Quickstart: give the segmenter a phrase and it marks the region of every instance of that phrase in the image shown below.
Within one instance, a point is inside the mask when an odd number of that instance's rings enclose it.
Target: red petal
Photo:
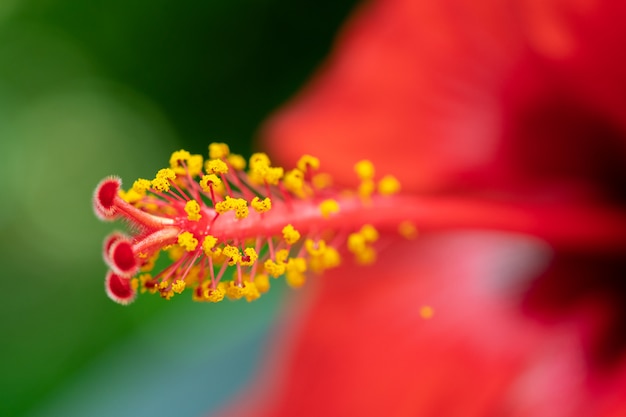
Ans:
[[[595,392],[593,375],[587,371],[581,338],[589,320],[602,320],[602,309],[590,309],[588,315],[557,326],[545,327],[525,317],[511,300],[520,295],[527,279],[540,271],[550,251],[532,241],[505,235],[485,234],[449,234],[422,238],[421,242],[396,245],[382,254],[377,267],[344,269],[329,274],[320,281],[316,299],[291,332],[293,347],[279,356],[253,385],[259,389],[270,381],[275,383],[260,403],[252,404],[250,414],[257,416],[318,416],[322,415],[395,416],[429,416],[466,417],[492,415],[551,417],[595,414],[586,412],[616,400],[608,390]],[[426,321],[418,312],[424,304],[434,307],[434,316]]]

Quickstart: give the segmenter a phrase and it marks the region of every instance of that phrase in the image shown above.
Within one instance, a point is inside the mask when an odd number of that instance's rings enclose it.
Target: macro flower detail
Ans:
[[[113,176],[103,179],[96,188],[93,199],[94,213],[104,221],[124,220],[131,225],[132,235],[114,232],[104,240],[103,257],[109,268],[105,281],[106,292],[111,299],[121,304],[130,304],[139,292],[159,293],[166,300],[191,288],[195,301],[218,302],[225,298],[255,300],[270,288],[269,277],[277,278],[284,275],[288,285],[297,288],[303,286],[309,273],[320,273],[340,265],[344,257],[351,256],[357,264],[370,264],[376,259],[377,227],[400,235],[399,226],[414,219],[410,216],[414,203],[395,193],[400,189],[399,182],[389,174],[375,184],[374,167],[370,161],[359,161],[354,168],[361,181],[368,183],[367,191],[333,189],[326,174],[318,173],[319,159],[305,154],[292,170],[272,166],[267,154],[257,153],[250,158],[247,172],[243,157],[231,153],[226,143],[214,143],[209,146],[209,160],[180,149],[171,155],[169,168],[160,169],[152,180],[138,179],[129,190],[123,190],[120,178]],[[171,263],[166,266],[160,253],[165,251]]]

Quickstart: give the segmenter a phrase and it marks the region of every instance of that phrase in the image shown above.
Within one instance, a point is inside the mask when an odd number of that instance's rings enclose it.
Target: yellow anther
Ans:
[[[310,255],[313,256],[319,256],[323,255],[327,248],[325,241],[320,239],[316,242],[311,239],[306,239],[305,242],[305,248]]]
[[[246,199],[238,198],[234,200],[234,208],[237,220],[238,219],[243,219],[247,217],[249,213],[249,212]]]
[[[286,279],[286,283],[292,288],[299,288],[303,286],[306,281],[306,278],[304,274],[296,271],[292,272],[287,272]]]
[[[213,256],[214,252],[212,250],[215,246],[217,242],[217,238],[211,235],[207,235],[204,239],[202,244],[202,248],[206,256]]]
[[[306,261],[304,258],[298,257],[296,258],[290,258],[288,262],[286,267],[288,271],[291,270],[293,271],[304,272],[307,270],[307,266]]]
[[[287,260],[289,256],[289,250],[285,249],[283,249],[278,251],[277,251],[275,256],[276,260],[276,262],[281,263],[285,263]]]
[[[420,309],[420,316],[425,319],[429,319],[433,317],[434,313],[434,309],[432,307],[428,306],[422,306]]]
[[[174,294],[173,290],[165,291],[160,291],[160,293],[161,298],[162,298],[169,301],[174,295]]]
[[[359,232],[364,238],[366,242],[371,243],[372,243],[378,240],[379,236],[379,234],[377,230],[371,225],[367,224],[363,226],[362,227]]]
[[[275,278],[276,278],[284,274],[285,270],[285,264],[283,263],[274,262],[273,260],[269,259],[264,263],[264,268],[267,273]]]
[[[241,155],[235,154],[230,154],[227,158],[228,163],[230,164],[232,168],[238,171],[244,170],[246,166],[246,161]]]
[[[139,287],[139,280],[136,278],[134,278],[130,280],[131,288],[136,292]]]
[[[374,192],[376,187],[374,181],[369,179],[366,179],[361,181],[358,188],[358,192],[359,196],[363,198],[367,198],[371,196]]]
[[[264,153],[254,153],[250,158],[249,163],[250,169],[255,169],[265,167],[269,167],[270,165],[270,160],[268,156]]]
[[[209,157],[212,159],[220,159],[228,157],[230,153],[230,150],[228,145],[224,143],[218,143],[217,142],[209,144],[208,150],[209,148]]]
[[[226,174],[228,171],[228,167],[225,162],[220,159],[213,159],[205,162],[205,170],[210,174]]]
[[[170,189],[170,185],[169,180],[166,179],[161,177],[157,177],[151,181],[151,187],[157,191],[164,192],[168,192]]]
[[[125,192],[125,191],[121,189],[118,191],[118,195],[125,201],[129,203],[134,203],[140,201],[144,198],[145,194],[146,193],[139,193],[134,190],[134,188],[132,188],[127,192]]]
[[[178,237],[178,244],[188,252],[194,251],[198,245],[198,241],[191,232],[186,231],[181,233]]]
[[[303,258],[291,258],[287,264],[286,269],[286,281],[289,286],[293,288],[299,288],[305,283],[306,279],[304,273],[307,269],[306,262]]]
[[[167,288],[168,288],[169,284],[168,281],[163,281],[158,284],[158,288],[159,290],[163,290]]]
[[[196,154],[192,155],[191,155],[187,163],[187,168],[189,173],[192,177],[199,176],[202,172],[204,158],[201,156],[203,155]]]
[[[298,169],[294,169],[287,172],[284,177],[283,182],[286,189],[300,197],[304,197],[304,173]]]
[[[338,213],[340,209],[339,203],[335,200],[331,199],[327,199],[322,202],[319,206],[320,211],[322,215],[322,217],[327,218],[328,218],[333,214]]]
[[[140,270],[140,271],[145,272],[151,271],[154,267],[157,259],[158,259],[160,251],[156,251],[141,265]]]
[[[226,195],[225,200],[224,200],[215,204],[215,211],[220,214],[223,214],[228,211],[233,210],[235,206],[234,203],[234,199]]]
[[[257,212],[262,213],[269,211],[271,208],[271,199],[268,197],[262,200],[258,197],[254,197],[250,204]]]
[[[401,187],[399,181],[394,177],[390,175],[387,175],[380,180],[378,184],[378,192],[382,195],[391,195],[399,192]]]
[[[185,211],[187,215],[188,220],[193,221],[197,221],[202,217],[200,213],[201,209],[200,206],[196,200],[190,200],[186,203],[185,207]]]
[[[205,252],[206,255],[212,257],[214,261],[219,262],[223,261],[222,253],[223,255],[223,251],[221,247],[214,247],[209,253]]]
[[[217,175],[213,174],[208,174],[210,175],[204,175],[200,181],[199,184],[203,191],[208,193],[211,191],[211,187],[215,188],[220,186],[221,182],[221,180]]]
[[[185,150],[180,150],[172,153],[170,159],[170,168],[177,173],[181,174],[186,173],[182,165],[184,164],[188,164],[188,161],[191,156],[189,152]]]
[[[324,173],[321,173],[314,175],[311,180],[313,185],[316,189],[323,189],[332,186],[332,177],[330,174]]]
[[[219,285],[218,288],[213,289],[209,288],[204,291],[204,296],[206,300],[210,302],[215,303],[219,302],[223,300],[225,295],[225,292]]]
[[[314,170],[317,170],[319,167],[319,159],[310,155],[304,155],[298,160],[297,164],[297,168],[301,171],[306,173],[308,169]]]
[[[234,246],[228,245],[227,245],[222,249],[222,254],[228,258],[229,258],[228,263],[228,264],[232,266],[241,261],[241,254],[238,248]]]
[[[284,173],[284,169],[281,167],[272,167],[268,168],[266,173],[264,177],[265,182],[271,185],[277,185],[280,179],[283,177]]]
[[[253,265],[258,258],[258,254],[254,248],[249,247],[249,248],[244,249],[244,255],[245,256],[241,257],[240,264],[243,266],[249,266]]]
[[[175,293],[179,294],[183,292],[186,286],[185,280],[179,279],[172,284],[172,289]]]
[[[185,255],[186,251],[184,248],[178,245],[170,246],[167,250],[169,258],[173,261],[178,261],[181,257]]]
[[[376,259],[376,252],[374,248],[370,246],[366,246],[363,250],[355,253],[355,259],[358,264],[364,265],[368,265],[374,263]]]
[[[301,236],[299,232],[290,224],[287,224],[282,230],[283,237],[287,244],[292,245],[297,242],[300,238]]]
[[[144,179],[137,179],[133,184],[132,190],[140,194],[145,194],[146,191],[151,188],[151,184],[150,180]]]
[[[333,247],[328,247],[324,253],[322,257],[324,269],[328,269],[338,267],[341,263],[341,257],[338,251]]]
[[[257,274],[254,280],[254,283],[256,287],[260,293],[266,293],[270,288],[270,283],[268,275],[264,274]]]
[[[173,180],[176,178],[176,174],[173,169],[165,168],[159,170],[156,175],[156,178],[160,178],[168,180]]]
[[[236,300],[240,299],[245,296],[245,291],[243,287],[238,285],[233,281],[230,281],[227,286],[226,289],[226,295],[229,299]]]
[[[356,254],[366,249],[366,242],[365,238],[362,234],[358,233],[351,233],[348,237],[346,245],[349,251]]]
[[[354,169],[360,179],[365,180],[369,180],[373,179],[375,172],[374,165],[368,160],[362,160],[355,164]]]
[[[246,301],[250,302],[255,300],[259,298],[261,294],[260,293],[254,282],[246,281],[244,283],[243,290],[244,296],[246,300]]]
[[[148,291],[151,293],[155,293],[157,289],[156,286],[152,280],[152,276],[151,275],[146,273],[147,274],[140,274],[138,278],[139,278],[140,287],[141,289],[141,293],[146,293],[144,292]]]
[[[402,221],[398,226],[398,231],[401,235],[407,239],[411,240],[416,238],[418,234],[417,228],[415,226],[412,222],[408,221]]]
[[[242,219],[247,217],[249,213],[246,199],[240,198],[232,198],[226,195],[225,201],[219,202],[215,205],[215,211],[220,214],[224,213],[231,210],[234,210],[238,219]]]

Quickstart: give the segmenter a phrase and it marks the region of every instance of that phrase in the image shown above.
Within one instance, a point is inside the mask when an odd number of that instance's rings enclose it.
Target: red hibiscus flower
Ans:
[[[407,192],[425,197],[424,205],[434,204],[419,238],[409,243],[390,240],[374,267],[342,266],[312,283],[291,315],[271,358],[240,406],[229,410],[228,415],[283,416],[626,416],[626,209],[626,53],[626,3],[618,1],[572,0],[455,0],[436,2],[421,0],[381,0],[365,4],[348,25],[326,67],[296,99],[269,121],[264,132],[271,154],[287,165],[303,153],[314,153],[339,182],[351,183],[353,160],[370,158],[379,170],[397,175]],[[512,232],[496,230],[508,222],[489,206],[513,209],[528,218]],[[482,203],[484,223],[473,225],[458,221],[465,211],[473,210]],[[436,209],[438,201],[454,201],[455,210]],[[432,306],[435,316],[426,321],[422,306]]]

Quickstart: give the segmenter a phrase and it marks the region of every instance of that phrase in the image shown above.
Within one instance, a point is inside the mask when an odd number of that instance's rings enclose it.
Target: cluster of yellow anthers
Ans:
[[[159,170],[153,180],[139,179],[125,192],[118,177],[109,177],[100,182],[94,193],[94,212],[104,220],[124,219],[130,222],[135,233],[131,236],[116,231],[105,239],[103,251],[104,259],[110,269],[106,276],[106,291],[112,299],[123,304],[133,301],[138,291],[156,293],[167,299],[189,288],[193,290],[193,300],[218,302],[225,298],[254,300],[270,288],[270,278],[284,277],[291,287],[304,285],[307,272],[319,273],[338,266],[347,253],[359,263],[368,264],[375,260],[379,229],[394,227],[402,235],[412,239],[416,232],[413,224],[404,220],[391,196],[399,191],[401,185],[390,175],[376,181],[374,168],[370,161],[359,161],[354,168],[361,182],[355,191],[333,189],[329,175],[318,172],[319,160],[307,154],[299,159],[296,168],[286,172],[283,168],[272,166],[268,156],[260,152],[251,156],[246,171],[246,159],[231,152],[225,143],[212,143],[209,147],[209,160],[182,150],[172,153],[169,167]],[[157,273],[153,272],[162,252],[166,252],[171,261]]]

